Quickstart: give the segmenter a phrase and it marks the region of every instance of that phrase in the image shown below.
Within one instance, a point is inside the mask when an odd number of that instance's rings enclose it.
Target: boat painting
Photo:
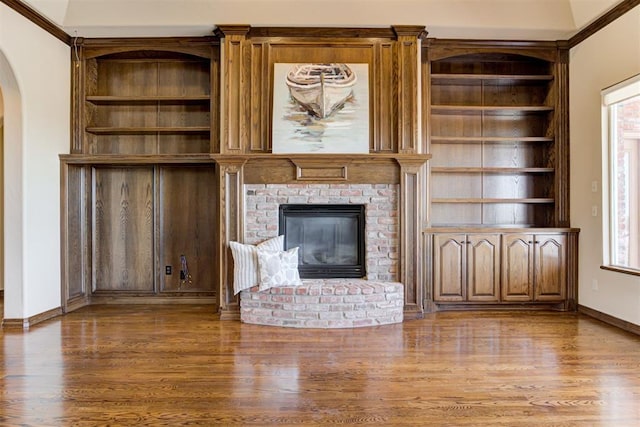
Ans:
[[[272,153],[368,153],[370,144],[369,91],[368,64],[360,63],[339,64],[317,63],[296,64],[292,63],[275,63],[273,71],[272,140]]]
[[[334,63],[320,64],[297,64],[287,73],[286,82],[292,97],[304,108],[312,114],[322,119],[327,118],[344,105],[347,100],[352,96],[353,88],[357,81],[357,76],[347,64]]]

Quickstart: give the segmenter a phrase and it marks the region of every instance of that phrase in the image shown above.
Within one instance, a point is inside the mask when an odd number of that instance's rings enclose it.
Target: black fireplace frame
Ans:
[[[330,265],[309,265],[299,264],[299,273],[301,278],[361,278],[366,277],[366,261],[365,256],[366,250],[365,227],[365,205],[359,204],[283,204],[279,206],[279,234],[285,236],[285,250],[289,248],[287,242],[286,217],[334,217],[337,215],[343,217],[347,216],[356,218],[357,224],[356,228],[357,238],[357,262],[353,264]]]

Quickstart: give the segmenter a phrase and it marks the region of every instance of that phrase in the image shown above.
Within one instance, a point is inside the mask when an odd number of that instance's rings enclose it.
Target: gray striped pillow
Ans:
[[[258,254],[257,253],[258,248],[262,250],[277,252],[283,251],[284,241],[284,236],[282,235],[267,240],[255,246],[253,245],[242,244],[237,242],[229,242],[234,262],[234,295],[238,293],[242,290],[250,288],[259,284]]]

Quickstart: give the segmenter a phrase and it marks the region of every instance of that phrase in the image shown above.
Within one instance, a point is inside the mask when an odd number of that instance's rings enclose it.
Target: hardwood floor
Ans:
[[[0,404],[0,425],[9,426],[274,425],[349,424],[407,426],[635,426],[640,425],[640,338],[579,314],[527,312],[447,312],[428,315],[426,319],[379,327],[337,330],[303,330],[250,325],[215,320],[210,306],[91,306],[33,327],[27,332],[2,331],[2,400]]]

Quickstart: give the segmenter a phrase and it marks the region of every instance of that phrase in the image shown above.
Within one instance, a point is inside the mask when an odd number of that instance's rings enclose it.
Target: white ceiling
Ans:
[[[623,0],[22,0],[72,35],[87,37],[177,36],[193,36],[210,35],[216,24],[247,24],[255,26],[360,27],[388,27],[392,25],[425,25],[430,37],[451,38],[553,40],[567,39]]]

